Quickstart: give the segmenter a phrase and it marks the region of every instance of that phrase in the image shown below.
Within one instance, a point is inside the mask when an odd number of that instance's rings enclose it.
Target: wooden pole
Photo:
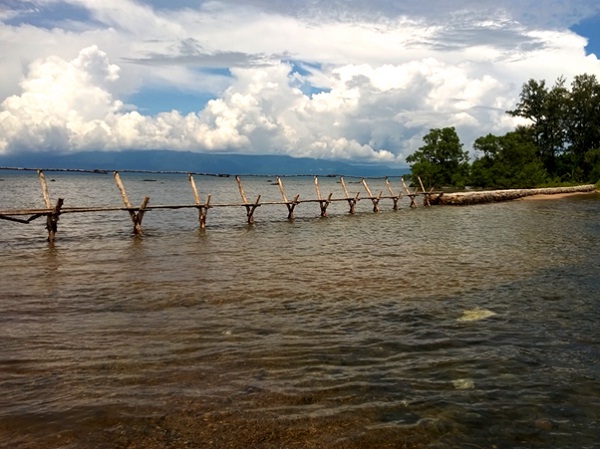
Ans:
[[[145,196],[142,202],[138,211],[135,215],[134,226],[134,234],[137,235],[141,235],[142,233],[142,229],[141,225],[145,210],[150,198],[147,196]]]
[[[235,176],[238,186],[240,194],[244,203],[247,215],[247,221],[250,225],[254,224],[254,213],[256,208],[260,206],[260,201],[261,195],[258,195],[255,203],[249,203],[243,188],[241,180],[239,176]]]
[[[52,209],[52,206],[51,201],[49,195],[47,184],[44,174],[42,170],[38,170],[38,174],[41,184],[42,189],[42,193],[45,204],[48,209]]]
[[[315,187],[321,212],[321,216],[323,217],[327,217],[327,209],[330,203],[331,203],[331,199],[332,193],[329,193],[328,197],[327,199],[323,199],[318,183],[318,176],[314,176],[314,179]]]
[[[142,235],[142,226],[141,226],[146,207],[148,203],[150,198],[147,196],[145,196],[136,214],[135,210],[129,200],[124,186],[117,171],[114,171],[114,178],[118,188],[119,188],[123,201],[129,213],[134,226],[133,229],[133,234],[138,235]]]
[[[294,200],[290,202],[287,197],[285,193],[285,192],[281,178],[277,175],[277,180],[282,196],[283,200],[287,207],[288,211],[288,219],[293,221],[294,217],[294,210],[297,204],[299,204],[298,200],[299,198],[299,194],[297,194],[294,198]]]
[[[188,174],[188,178],[190,182],[191,186],[194,196],[197,205],[198,204],[199,206],[200,202],[200,198],[195,184],[194,179],[192,174]]]
[[[201,203],[194,179],[191,173],[188,176],[194,196],[196,204],[198,205],[199,217],[199,222],[201,230],[206,228],[206,218],[208,210],[211,206],[210,205],[211,195],[209,194],[207,195],[207,199],[206,203],[202,204]]]
[[[52,243],[55,241],[55,237],[57,230],[57,226],[62,206],[65,201],[61,198],[58,199],[55,207],[52,207],[47,184],[44,174],[42,170],[38,170],[38,175],[41,183],[42,191],[43,198],[47,208],[52,210],[52,212],[46,214],[46,227],[48,234],[48,242]]]
[[[430,206],[430,197],[431,191],[429,192],[426,191],[424,187],[423,183],[420,177],[421,176],[418,176],[418,180],[422,191],[424,196],[423,201],[424,206]]]
[[[410,206],[411,207],[418,207],[417,203],[415,201],[416,193],[411,192],[405,182],[403,178],[401,178],[404,188],[411,201]]]
[[[346,199],[350,207],[349,213],[354,215],[356,205],[359,200],[359,198],[360,192],[357,193],[356,197],[351,197],[348,191],[343,178],[344,177],[340,176],[340,181],[341,183],[346,196]]]
[[[57,224],[59,219],[60,213],[61,208],[63,204],[63,198],[58,198],[56,205],[53,210],[53,212],[47,215],[47,223],[46,228],[48,232],[48,241],[52,243],[55,241],[55,235],[57,231]]]
[[[371,191],[364,178],[363,177],[361,181],[371,200],[373,204],[373,212],[377,213],[380,209],[379,208],[379,204],[382,194],[381,190],[376,198],[374,197]]]
[[[393,201],[393,210],[398,210],[399,208],[398,204],[401,197],[401,192],[399,192],[397,196],[395,195],[391,186],[391,184],[388,178],[386,176],[385,180],[387,188],[390,194]]]

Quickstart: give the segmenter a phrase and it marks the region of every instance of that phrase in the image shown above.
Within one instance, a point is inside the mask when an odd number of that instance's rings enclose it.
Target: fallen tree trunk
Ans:
[[[595,191],[595,185],[581,185],[581,186],[547,188],[523,189],[514,189],[481,191],[469,191],[450,193],[444,193],[431,197],[431,203],[441,205],[463,205],[478,204],[494,202],[507,201],[535,195],[548,195],[561,194],[586,193]]]

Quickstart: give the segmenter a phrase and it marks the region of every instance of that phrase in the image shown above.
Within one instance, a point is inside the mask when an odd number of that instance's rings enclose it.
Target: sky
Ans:
[[[307,0],[145,0],[1,0],[0,11],[0,155],[38,152],[62,154],[102,150],[150,149],[243,154],[273,154],[406,166],[406,157],[423,145],[423,138],[432,128],[455,127],[465,149],[471,151],[473,140],[488,133],[505,134],[521,122],[505,113],[514,107],[524,83],[530,79],[545,80],[550,87],[560,75],[570,82],[576,75],[587,73],[600,77],[600,3],[596,0]]]

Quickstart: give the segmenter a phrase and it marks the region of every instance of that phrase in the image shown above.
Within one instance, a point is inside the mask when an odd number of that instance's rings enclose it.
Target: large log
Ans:
[[[569,194],[574,193],[583,193],[596,191],[594,185],[583,185],[579,186],[529,189],[512,189],[500,190],[478,191],[469,191],[450,193],[445,193],[435,196],[431,199],[432,204],[447,205],[467,205],[506,201],[537,195]]]

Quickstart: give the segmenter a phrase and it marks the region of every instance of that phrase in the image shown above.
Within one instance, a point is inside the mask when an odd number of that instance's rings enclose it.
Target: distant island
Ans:
[[[129,150],[118,152],[95,151],[70,154],[29,153],[0,156],[0,167],[40,168],[49,169],[126,170],[169,171],[186,171],[213,174],[248,175],[317,175],[321,176],[336,175],[367,177],[392,176],[402,176],[410,173],[410,168],[392,168],[382,164],[353,164],[348,162],[306,158],[295,158],[283,155],[210,154],[161,150]]]

